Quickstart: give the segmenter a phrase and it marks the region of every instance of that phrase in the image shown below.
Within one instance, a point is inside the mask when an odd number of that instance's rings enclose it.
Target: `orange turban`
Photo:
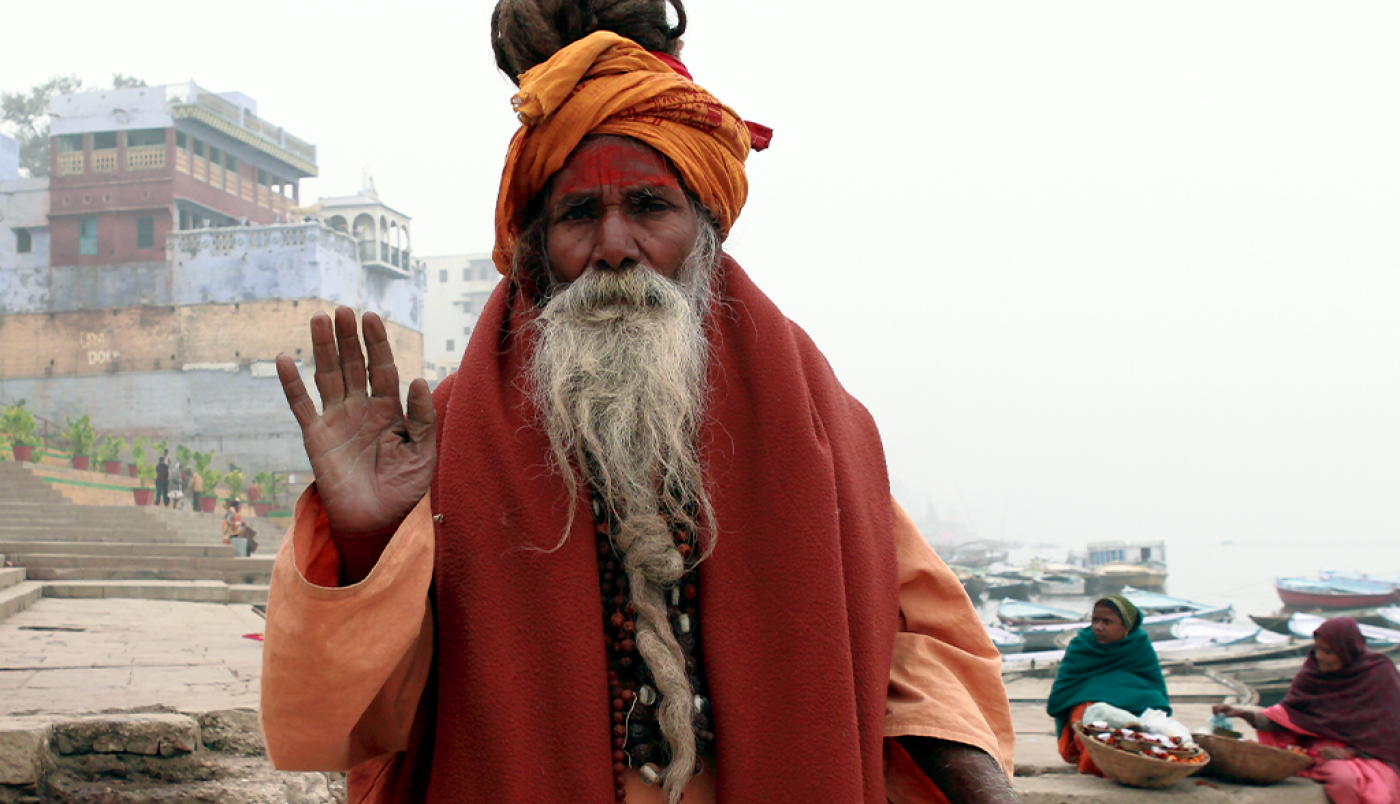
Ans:
[[[496,213],[493,259],[501,274],[508,274],[520,230],[519,214],[564,164],[577,145],[587,136],[607,134],[630,137],[650,145],[670,159],[690,191],[696,194],[718,223],[722,237],[726,236],[747,199],[747,180],[743,165],[751,144],[750,128],[734,111],[636,43],[611,32],[599,31],[571,44],[520,76],[520,90],[511,100],[523,125],[512,138],[501,180]]]

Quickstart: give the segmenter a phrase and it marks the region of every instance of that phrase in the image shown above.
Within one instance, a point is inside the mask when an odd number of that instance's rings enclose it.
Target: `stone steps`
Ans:
[[[40,598],[43,594],[44,585],[40,582],[30,581],[22,581],[14,585],[0,590],[0,622],[10,616],[25,610]]]
[[[49,581],[40,583],[45,597],[64,598],[115,598],[217,603],[266,603],[268,586],[256,584],[229,584],[219,581],[100,580],[96,581]]]
[[[102,542],[54,541],[0,541],[0,553],[7,554],[33,553],[54,555],[59,554],[132,557],[145,556],[207,558],[234,558],[234,552],[232,547],[217,541],[206,544]]]
[[[9,567],[3,567],[4,556],[0,554],[0,590],[12,587],[26,580],[26,570],[23,566]]]
[[[244,558],[228,557],[152,556],[130,557],[106,555],[89,555],[68,553],[15,552],[10,555],[11,562],[32,570],[39,567],[68,568],[97,568],[119,566],[131,566],[155,570],[176,569],[270,573],[274,562],[274,556],[259,556]]]

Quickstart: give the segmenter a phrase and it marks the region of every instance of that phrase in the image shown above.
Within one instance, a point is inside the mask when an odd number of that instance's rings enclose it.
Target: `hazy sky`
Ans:
[[[919,517],[929,503],[992,536],[1081,547],[1087,540],[1141,537],[1196,543],[1375,539],[1378,569],[1400,570],[1400,365],[1400,4],[1263,2],[1061,3],[691,0],[685,60],[700,83],[748,118],[775,128],[773,148],[750,158],[751,199],[727,246],[766,291],[819,342],[847,387],[869,406],[881,426],[898,497]],[[494,198],[512,119],[509,83],[495,71],[487,39],[490,2],[149,2],[120,11],[109,3],[13,3],[1,14],[0,89],[19,90],[60,72],[102,82],[119,70],[155,84],[193,80],[215,91],[238,90],[258,99],[260,116],[318,145],[322,177],[303,185],[302,199],[355,192],[367,169],[385,201],[412,216],[417,255],[488,251]]]

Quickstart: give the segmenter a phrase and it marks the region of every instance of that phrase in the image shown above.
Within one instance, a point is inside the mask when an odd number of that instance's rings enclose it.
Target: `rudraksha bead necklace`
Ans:
[[[670,752],[657,718],[660,695],[635,643],[636,615],[628,594],[628,579],[611,537],[617,527],[596,488],[591,486],[602,602],[609,688],[611,701],[612,755],[616,802],[625,801],[625,781],[627,768],[637,768],[643,781],[656,784],[662,768],[670,763]],[[697,757],[712,752],[715,738],[711,725],[704,666],[698,632],[699,583],[694,564],[689,569],[676,586],[664,591],[668,618],[681,649],[692,694],[693,726],[696,738]],[[672,528],[677,551],[686,562],[699,549],[695,535],[682,528]]]

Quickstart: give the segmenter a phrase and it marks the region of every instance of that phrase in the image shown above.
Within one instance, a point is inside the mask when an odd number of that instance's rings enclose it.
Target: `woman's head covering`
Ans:
[[[1117,610],[1129,634],[1133,633],[1141,625],[1142,617],[1140,610],[1125,597],[1119,594],[1113,594],[1100,599],[1095,602],[1095,606],[1105,605]]]
[[[1326,643],[1343,662],[1341,669],[1328,673],[1320,670],[1313,648],[1282,703],[1294,725],[1308,732],[1342,742],[1355,749],[1385,762],[1400,772],[1400,673],[1390,658],[1369,650],[1355,620],[1347,617],[1326,620],[1314,633],[1314,637]]]
[[[769,130],[745,122],[732,110],[671,66],[675,59],[664,60],[628,39],[607,31],[598,31],[559,50],[550,59],[520,75],[520,90],[511,101],[522,124],[511,142],[498,193],[493,260],[501,274],[508,274],[523,223],[523,211],[586,136],[610,134],[635,138],[664,154],[676,168],[689,191],[696,195],[712,216],[724,238],[745,204],[748,189],[744,163],[750,149],[766,147]]]
[[[1149,708],[1171,712],[1166,686],[1155,651],[1146,633],[1140,630],[1131,631],[1124,639],[1101,645],[1088,628],[1083,628],[1069,645],[1059,666],[1047,705],[1047,712],[1056,719],[1056,733],[1062,733],[1072,709],[1080,703],[1100,701],[1139,715]],[[1135,608],[1123,600],[1134,613]]]

